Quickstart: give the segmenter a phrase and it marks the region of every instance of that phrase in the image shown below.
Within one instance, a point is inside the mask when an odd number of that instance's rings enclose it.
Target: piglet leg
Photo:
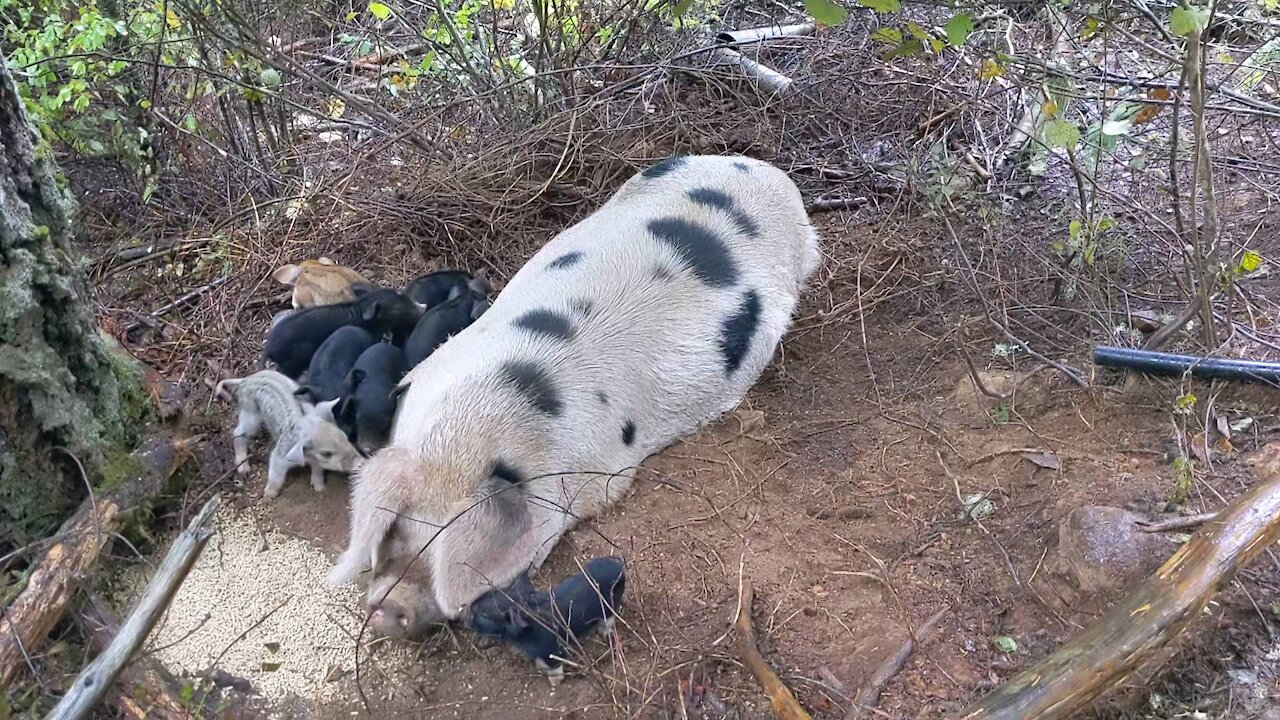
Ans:
[[[311,477],[311,486],[315,492],[323,492],[326,487],[325,469],[317,464],[310,465]]]
[[[284,484],[288,472],[291,468],[291,464],[283,452],[273,451],[269,459],[267,484],[264,492],[265,498],[272,499],[277,497]]]

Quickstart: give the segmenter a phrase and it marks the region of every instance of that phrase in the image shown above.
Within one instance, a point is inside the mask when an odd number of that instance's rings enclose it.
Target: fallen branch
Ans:
[[[122,717],[131,720],[185,720],[194,716],[194,712],[181,699],[181,683],[159,663],[147,658],[137,658],[124,669],[107,694],[105,701],[114,707]],[[119,622],[101,597],[91,593],[83,611],[84,623],[92,652],[103,653],[119,632]]]
[[[857,692],[853,705],[846,715],[846,720],[853,720],[864,717],[874,709],[885,686],[904,667],[913,651],[929,639],[937,630],[941,621],[951,608],[944,608],[936,613],[919,626],[912,635],[901,645],[899,649],[882,664],[872,676],[864,687]]]
[[[26,587],[5,610],[0,620],[0,691],[8,686],[24,669],[34,671],[30,653],[45,637],[65,612],[81,582],[86,578],[113,534],[123,525],[125,513],[141,499],[157,493],[187,457],[191,442],[162,437],[151,441],[133,455],[141,471],[111,497],[87,498],[74,515],[65,522],[56,534],[61,539],[48,549],[33,571]]]
[[[1058,650],[961,712],[961,720],[1035,718],[1046,720],[1068,717],[1131,674],[1140,664],[1160,662],[1159,652],[1200,616],[1211,599],[1245,565],[1280,538],[1280,462],[1267,467],[1264,478],[1220,512],[1215,521],[1204,526],[1159,569],[1107,613]],[[1271,452],[1280,451],[1280,445],[1272,444]]]
[[[765,691],[770,700],[775,717],[781,720],[811,720],[811,716],[802,707],[791,692],[771,669],[759,651],[755,639],[755,635],[751,620],[753,590],[750,584],[744,581],[740,590],[738,612],[734,622],[734,627],[736,631],[735,644],[739,657]]]
[[[145,641],[213,533],[210,525],[219,505],[219,496],[215,495],[206,503],[184,531],[177,537],[139,602],[105,651],[99,654],[81,673],[68,691],[45,720],[79,720],[87,716],[103,697],[130,658]]]

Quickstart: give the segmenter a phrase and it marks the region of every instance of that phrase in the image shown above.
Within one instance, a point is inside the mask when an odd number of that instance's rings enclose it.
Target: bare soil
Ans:
[[[274,705],[248,695],[232,698],[235,714],[247,717],[767,718],[769,701],[735,657],[728,631],[743,581],[755,587],[754,621],[765,657],[816,718],[842,718],[851,697],[924,619],[946,608],[941,629],[885,688],[876,717],[945,717],[1059,645],[1116,598],[1075,594],[1051,570],[1059,519],[1078,505],[1114,505],[1142,512],[1159,512],[1174,488],[1176,473],[1167,458],[1173,401],[1185,387],[1098,375],[1086,394],[1047,368],[1022,385],[1012,406],[999,407],[974,389],[966,363],[941,337],[965,317],[963,302],[886,301],[859,313],[857,287],[891,259],[878,229],[836,214],[816,218],[830,257],[773,364],[737,412],[648,460],[633,495],[603,516],[580,525],[553,553],[538,582],[546,584],[577,570],[574,562],[609,553],[626,557],[630,575],[623,620],[615,637],[588,641],[582,669],[554,690],[531,664],[506,647],[479,647],[465,629],[442,630],[420,644],[417,666],[381,665],[376,644],[360,672],[364,701],[352,676],[338,703]],[[1169,670],[1101,703],[1090,717],[1167,717],[1208,708],[1217,717],[1262,717],[1276,692],[1278,646],[1271,640],[1278,564],[1273,555],[1231,587],[1183,643]],[[265,511],[266,523],[335,555],[347,541],[345,482],[332,476],[328,492],[317,497],[300,474]],[[1240,458],[1255,441],[1241,436],[1236,453],[1216,458],[1211,472],[1197,478],[1187,507],[1214,509],[1252,482]],[[1218,412],[1259,419],[1251,433],[1265,434],[1280,403],[1276,392],[1249,389],[1216,395]],[[213,423],[221,423],[203,474],[213,476],[229,464],[230,413],[214,408]],[[989,354],[975,359],[991,382],[1035,367],[1025,356],[1003,361]],[[962,498],[986,492],[996,511],[979,522],[961,520]],[[240,504],[261,504],[261,467],[235,494]],[[1053,453],[1060,467],[1048,470],[1014,449]],[[1014,639],[1018,650],[1003,653],[994,642],[1000,635]]]

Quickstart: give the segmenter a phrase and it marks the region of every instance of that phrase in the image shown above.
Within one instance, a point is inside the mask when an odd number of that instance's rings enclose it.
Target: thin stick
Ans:
[[[855,720],[869,714],[875,707],[884,688],[893,677],[903,669],[914,650],[928,640],[937,630],[942,620],[949,612],[951,608],[944,608],[933,615],[920,625],[910,637],[875,672],[864,687],[857,692],[853,706],[846,715],[846,720]]]
[[[734,622],[736,633],[735,644],[739,656],[769,697],[775,717],[781,720],[811,720],[811,716],[802,707],[791,692],[771,669],[759,651],[755,639],[755,635],[751,620],[753,589],[749,582],[743,581],[740,591],[738,612]]]
[[[1198,527],[1206,523],[1214,521],[1220,514],[1216,512],[1209,512],[1157,521],[1143,522],[1138,522],[1139,530],[1150,533],[1172,531]]]
[[[137,605],[109,645],[80,675],[46,720],[78,720],[86,717],[101,700],[128,661],[147,638],[213,533],[209,526],[219,505],[219,495],[210,499],[176,540]]]

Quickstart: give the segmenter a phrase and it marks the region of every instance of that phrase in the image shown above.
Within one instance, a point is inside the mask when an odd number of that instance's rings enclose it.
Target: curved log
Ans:
[[[960,713],[961,720],[1013,720],[1032,717],[1044,720],[1069,717],[1121,680],[1175,638],[1198,617],[1215,594],[1245,565],[1280,537],[1280,461],[1262,469],[1262,479],[1202,527],[1167,562],[1104,615],[1055,652],[1013,678]],[[1280,454],[1280,444],[1274,444],[1262,451]]]

